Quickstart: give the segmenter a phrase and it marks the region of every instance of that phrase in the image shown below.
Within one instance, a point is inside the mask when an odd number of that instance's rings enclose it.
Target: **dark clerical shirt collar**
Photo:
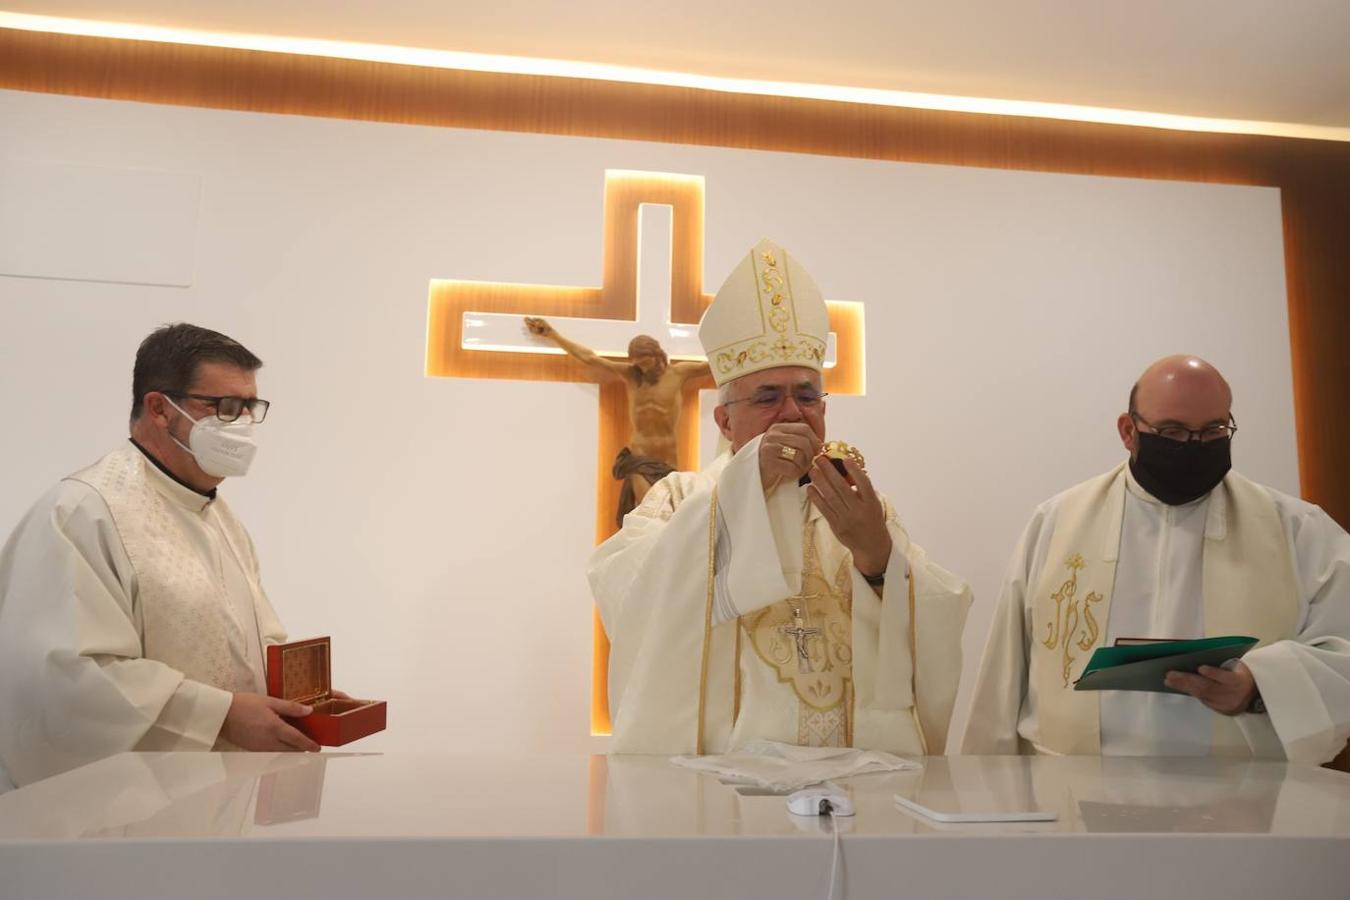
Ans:
[[[130,442],[165,476],[184,488],[210,501],[216,499],[217,491],[214,487],[208,491],[203,491],[196,489],[179,478],[151,453],[133,438],[129,438]]]

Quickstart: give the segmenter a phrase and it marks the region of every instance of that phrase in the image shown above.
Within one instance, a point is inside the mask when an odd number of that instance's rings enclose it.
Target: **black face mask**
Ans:
[[[1201,497],[1219,484],[1231,467],[1231,437],[1204,442],[1196,441],[1181,442],[1150,433],[1136,432],[1138,452],[1130,464],[1131,471],[1138,483],[1153,496],[1168,505],[1181,505]]]

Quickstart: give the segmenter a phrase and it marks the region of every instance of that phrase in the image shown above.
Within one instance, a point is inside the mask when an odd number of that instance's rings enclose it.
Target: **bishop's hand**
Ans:
[[[855,567],[865,576],[877,576],[885,573],[892,548],[892,540],[887,526],[884,508],[865,472],[851,459],[842,460],[848,477],[841,476],[829,458],[821,457],[810,468],[811,483],[807,488],[808,498],[821,512],[837,538],[852,554]]]
[[[822,446],[822,440],[809,425],[803,422],[781,422],[771,425],[763,434],[758,453],[762,487],[767,492],[786,479],[794,483],[811,469],[811,462]]]
[[[243,750],[256,751],[318,751],[320,746],[284,720],[283,716],[298,718],[311,714],[312,708],[296,702],[253,693],[239,692],[233,694],[233,699],[220,732],[221,737]]]

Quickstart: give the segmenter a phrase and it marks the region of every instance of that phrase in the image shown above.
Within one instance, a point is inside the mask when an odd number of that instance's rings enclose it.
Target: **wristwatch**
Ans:
[[[1267,714],[1267,708],[1259,691],[1257,691],[1254,696],[1246,711],[1253,714]]]
[[[868,575],[860,573],[867,584],[872,587],[883,587],[885,580],[885,573],[884,572],[874,575]]]

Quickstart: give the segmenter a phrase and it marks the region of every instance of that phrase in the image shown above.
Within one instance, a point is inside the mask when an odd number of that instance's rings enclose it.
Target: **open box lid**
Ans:
[[[326,698],[331,692],[331,642],[328,636],[269,647],[269,694],[311,706],[314,701]]]

